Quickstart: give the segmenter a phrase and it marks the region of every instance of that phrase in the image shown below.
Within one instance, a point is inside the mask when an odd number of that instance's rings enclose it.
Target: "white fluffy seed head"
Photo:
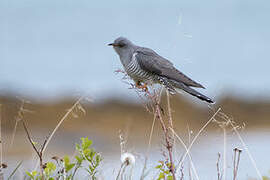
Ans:
[[[121,156],[121,161],[122,163],[126,163],[127,166],[132,165],[132,167],[135,163],[135,156],[133,154],[129,153],[123,153]]]

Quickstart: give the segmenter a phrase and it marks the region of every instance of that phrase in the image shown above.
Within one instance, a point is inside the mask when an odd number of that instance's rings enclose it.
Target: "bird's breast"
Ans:
[[[152,80],[153,76],[151,73],[146,71],[142,69],[135,58],[132,58],[132,59],[129,64],[125,67],[125,69],[127,73],[133,80],[138,81],[143,81],[143,82],[147,81]]]

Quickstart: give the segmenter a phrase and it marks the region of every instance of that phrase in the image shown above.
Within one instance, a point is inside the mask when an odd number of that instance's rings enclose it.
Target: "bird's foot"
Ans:
[[[136,85],[137,88],[140,89],[141,89],[146,92],[150,92],[148,90],[147,83],[141,84],[141,82],[137,82]]]

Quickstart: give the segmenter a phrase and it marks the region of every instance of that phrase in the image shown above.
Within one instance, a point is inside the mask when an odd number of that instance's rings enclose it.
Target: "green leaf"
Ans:
[[[26,173],[30,178],[34,180],[36,175],[39,173],[36,171],[32,171],[31,173],[27,171],[26,172]]]
[[[26,174],[32,179],[34,179],[34,177],[30,172],[26,171]]]
[[[98,153],[96,156],[96,162],[98,165],[101,161],[101,157]]]
[[[50,174],[54,172],[56,170],[56,166],[53,162],[50,162],[46,163],[46,168],[44,170],[46,175],[49,176],[50,176]]]
[[[52,171],[55,171],[56,170],[56,166],[53,162],[49,162],[46,164],[46,168],[48,168]]]
[[[64,156],[63,160],[64,162],[64,166],[67,166],[70,162],[70,160],[68,156]]]
[[[81,148],[79,144],[76,144],[76,150],[79,151],[80,151]]]
[[[168,175],[170,176],[167,176],[167,180],[173,180],[173,176],[172,175]]]
[[[162,173],[160,173],[158,179],[159,180],[165,179],[165,175]]]
[[[76,160],[77,160],[77,164],[81,164],[83,160],[81,157],[77,156],[75,156]]]
[[[72,164],[68,164],[65,168],[66,168],[66,172],[67,172],[72,169],[75,165],[73,162]]]
[[[39,173],[36,171],[32,171],[31,175],[32,174],[34,177]]]
[[[163,172],[166,174],[169,174],[170,172],[171,171],[167,170]]]
[[[81,145],[83,150],[87,149],[88,148],[92,145],[92,141],[88,139],[88,137],[84,138],[81,138],[82,144]]]

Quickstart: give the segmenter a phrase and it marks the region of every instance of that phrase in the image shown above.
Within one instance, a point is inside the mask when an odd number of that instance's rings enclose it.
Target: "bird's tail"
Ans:
[[[191,95],[192,95],[202,100],[212,104],[213,103],[215,102],[208,97],[189,87],[182,83],[181,83],[174,81],[172,83],[175,88],[181,89],[190,94]]]

